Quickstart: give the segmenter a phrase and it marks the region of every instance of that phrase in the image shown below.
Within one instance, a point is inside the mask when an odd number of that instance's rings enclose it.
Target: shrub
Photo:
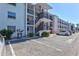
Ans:
[[[35,35],[33,33],[29,33],[28,35],[29,37],[33,37]]]
[[[54,34],[54,32],[50,31],[50,34]]]
[[[42,35],[42,37],[48,37],[49,36],[49,32],[43,32]]]
[[[39,33],[36,33],[36,36],[39,36]]]
[[[52,30],[51,32],[50,30],[50,34],[53,34]]]
[[[14,33],[12,31],[7,29],[8,30],[4,29],[0,31],[1,35],[6,36],[5,39],[10,39],[12,34]]]

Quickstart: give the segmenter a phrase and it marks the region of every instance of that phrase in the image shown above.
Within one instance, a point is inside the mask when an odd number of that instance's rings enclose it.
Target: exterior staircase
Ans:
[[[44,14],[46,13],[42,12],[37,14],[38,18],[38,19],[35,20],[35,29],[36,33],[39,33],[41,35],[42,32],[49,32],[48,26],[49,25],[45,23],[49,23],[51,20],[47,17],[49,16]],[[45,27],[46,27],[46,28],[45,29]]]

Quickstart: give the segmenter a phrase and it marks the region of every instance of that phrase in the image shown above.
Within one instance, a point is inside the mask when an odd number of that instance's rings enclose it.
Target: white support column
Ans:
[[[25,10],[24,16],[25,14],[24,19],[24,36],[27,36],[27,3],[24,4],[25,9],[24,12]]]
[[[34,22],[34,28],[33,31],[35,35],[35,22],[36,18],[35,13],[35,4],[34,6],[34,20],[33,18]]]
[[[50,22],[48,22],[48,31],[50,28],[49,29],[50,26]]]
[[[46,30],[46,22],[44,22],[43,27],[44,25],[44,29],[42,30]]]
[[[49,31],[50,22],[48,22],[48,29]],[[49,12],[48,14],[48,19],[49,17]],[[48,13],[48,10],[47,11]]]

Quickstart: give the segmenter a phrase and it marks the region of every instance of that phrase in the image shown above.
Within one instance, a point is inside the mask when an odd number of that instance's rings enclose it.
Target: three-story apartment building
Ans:
[[[58,33],[63,31],[74,32],[75,31],[75,27],[74,24],[70,23],[66,21],[65,21],[57,16],[55,15],[51,15],[51,29],[52,33]]]
[[[13,31],[15,33],[11,36],[14,37],[16,37],[18,35],[18,31],[21,32],[22,36],[26,36],[30,33],[34,33],[34,35],[39,34],[41,37],[41,33],[45,31],[47,32],[51,32],[56,33],[60,32],[64,30],[64,31],[69,30],[73,30],[74,26],[75,25],[72,25],[69,23],[59,18],[58,16],[50,14],[48,11],[49,10],[53,8],[46,3],[39,3],[35,4],[29,3],[3,3],[1,4],[0,5],[0,30],[3,29],[9,29]]]
[[[22,31],[23,36],[26,36],[30,33],[35,33],[33,34],[39,33],[41,35],[42,32],[45,31],[49,31],[50,21],[49,17],[48,16],[48,10],[52,8],[47,4],[45,3],[42,4],[42,3],[35,4],[29,3],[24,4],[26,3],[2,3],[4,4],[0,4],[0,15],[1,13],[0,18],[0,30],[3,29],[9,29],[13,31],[14,32],[13,37],[16,36],[17,36],[17,32],[20,31]]]

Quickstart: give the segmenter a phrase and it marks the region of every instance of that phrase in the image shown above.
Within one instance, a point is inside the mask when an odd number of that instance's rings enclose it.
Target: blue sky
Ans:
[[[49,5],[53,7],[54,8],[48,11],[51,13],[57,15],[62,19],[75,24],[79,23],[79,4],[77,3],[50,3]]]

